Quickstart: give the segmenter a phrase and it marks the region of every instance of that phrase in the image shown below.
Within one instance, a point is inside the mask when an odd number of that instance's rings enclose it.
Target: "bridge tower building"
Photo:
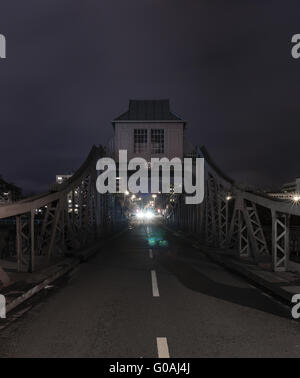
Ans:
[[[127,150],[129,160],[134,157],[141,157],[148,161],[153,157],[166,157],[170,159],[174,157],[183,158],[184,150],[184,132],[186,125],[186,121],[170,111],[170,107],[168,98],[163,100],[130,100],[128,110],[124,113],[114,119],[112,123],[114,130],[114,153],[116,161],[118,160],[119,150]]]

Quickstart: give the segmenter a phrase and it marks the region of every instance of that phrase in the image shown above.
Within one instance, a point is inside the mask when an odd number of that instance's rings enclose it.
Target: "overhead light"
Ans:
[[[296,194],[298,195],[294,195],[293,197],[293,201],[296,202],[300,202],[300,195]]]

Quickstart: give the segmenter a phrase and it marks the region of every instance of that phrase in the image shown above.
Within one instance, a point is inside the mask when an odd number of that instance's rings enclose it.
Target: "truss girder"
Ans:
[[[175,205],[172,209],[172,214],[169,218],[169,223],[173,223],[177,227],[186,229],[197,236],[201,242],[213,247],[230,249],[235,251],[240,258],[252,258],[256,263],[272,261],[272,266],[275,271],[288,269],[290,241],[290,215],[300,217],[300,207],[292,206],[285,201],[273,199],[267,196],[240,188],[235,182],[223,173],[214,163],[205,149],[196,147],[196,156],[205,158],[205,191],[204,200],[201,205],[185,205],[184,200],[184,193],[175,199]],[[265,221],[272,213],[272,223],[263,224],[260,218],[263,213]],[[269,229],[273,231],[270,238]],[[174,201],[174,195],[169,197]]]
[[[61,184],[48,194],[35,196],[9,205],[0,207],[0,219],[11,217],[15,220],[16,239],[15,250],[18,271],[27,270],[32,272],[35,268],[35,256],[46,256],[49,260],[55,255],[63,255],[69,250],[73,251],[92,243],[95,238],[107,230],[111,230],[116,220],[115,211],[115,195],[99,195],[96,189],[96,181],[97,177],[96,164],[99,158],[105,156],[104,151],[101,147],[94,146],[85,162],[66,183]]]

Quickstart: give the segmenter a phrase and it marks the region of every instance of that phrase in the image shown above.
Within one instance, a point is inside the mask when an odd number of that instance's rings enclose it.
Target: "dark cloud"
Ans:
[[[7,60],[0,60],[0,122],[1,130],[0,171],[5,177],[29,190],[45,190],[54,179],[55,175],[79,166],[87,154],[92,144],[105,144],[112,135],[111,119],[126,110],[129,98],[170,98],[173,111],[189,121],[187,134],[189,138],[207,146],[217,163],[238,180],[264,186],[277,185],[300,174],[298,153],[300,116],[298,88],[300,80],[300,61],[293,60],[290,53],[292,34],[300,33],[299,18],[300,4],[296,1],[208,1],[92,0],[12,0],[2,1],[0,5],[0,32],[7,37]]]

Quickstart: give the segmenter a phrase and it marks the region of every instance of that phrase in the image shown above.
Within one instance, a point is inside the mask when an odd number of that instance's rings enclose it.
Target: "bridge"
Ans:
[[[294,230],[299,224],[300,206],[243,188],[225,174],[215,163],[205,148],[196,148],[195,157],[205,158],[205,199],[200,205],[186,205],[183,194],[172,193],[164,195],[166,210],[163,217],[156,220],[131,221],[128,216],[130,197],[125,194],[99,194],[96,190],[96,162],[107,153],[104,148],[93,146],[86,160],[71,178],[61,184],[54,185],[49,192],[0,206],[1,233],[0,280],[2,284],[1,292],[7,297],[7,319],[1,319],[0,355],[7,356],[153,357],[258,356],[300,356],[300,325],[291,318],[290,309],[277,292],[285,285],[300,289],[297,256],[300,240]],[[252,276],[236,274],[234,266],[252,272]],[[264,291],[263,278],[269,276],[269,286]],[[257,285],[253,272],[261,278]],[[53,267],[59,267],[61,274],[56,274]],[[270,295],[273,285],[275,295]]]

